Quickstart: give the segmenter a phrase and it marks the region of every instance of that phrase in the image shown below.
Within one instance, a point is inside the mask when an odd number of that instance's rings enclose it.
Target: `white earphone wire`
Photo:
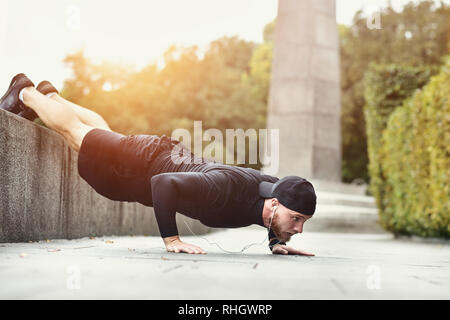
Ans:
[[[245,246],[239,251],[230,251],[222,248],[219,244],[215,242],[211,242],[206,238],[198,235],[193,232],[189,226],[186,222],[187,221],[183,221],[191,233],[198,238],[202,239],[206,241],[210,244],[212,245],[216,245],[219,249],[226,253],[242,253],[249,248],[255,245],[263,245],[267,240],[267,236],[264,237],[263,241],[259,242],[251,243]],[[274,206],[272,210],[272,213],[269,225],[268,230],[270,230],[272,223],[273,217],[278,206]]]

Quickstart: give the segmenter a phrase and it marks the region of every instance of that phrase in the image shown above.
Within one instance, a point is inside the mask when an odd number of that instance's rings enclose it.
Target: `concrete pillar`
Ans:
[[[269,95],[268,128],[280,130],[280,152],[278,176],[297,175],[307,178],[334,181],[341,181],[340,94],[339,51],[337,26],[335,15],[335,0],[279,0],[277,20],[275,30],[274,50],[271,85]]]

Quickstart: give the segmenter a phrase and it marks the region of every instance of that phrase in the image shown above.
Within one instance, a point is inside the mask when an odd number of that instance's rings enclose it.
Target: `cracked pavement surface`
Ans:
[[[243,253],[226,253],[203,239],[192,236],[183,236],[182,240],[198,245],[207,251],[206,255],[175,254],[166,252],[159,237],[132,236],[126,237],[109,236],[71,240],[55,240],[26,243],[0,243],[0,299],[247,299],[450,299],[450,256],[449,241],[406,239],[395,239],[389,234],[305,233],[294,236],[288,245],[315,253],[315,257],[271,255],[266,243],[252,246]],[[248,243],[257,242],[261,243],[266,236],[265,229],[254,226],[245,228],[224,230],[201,236],[229,251],[239,251]]]

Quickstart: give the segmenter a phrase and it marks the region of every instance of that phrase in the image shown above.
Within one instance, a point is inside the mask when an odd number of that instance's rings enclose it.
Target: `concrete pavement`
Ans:
[[[30,243],[0,243],[0,298],[5,299],[446,299],[450,298],[450,250],[448,241],[423,241],[395,239],[389,234],[355,234],[309,233],[294,236],[289,245],[315,253],[316,257],[271,255],[266,244],[250,247],[244,254],[226,253],[204,240],[193,236],[183,237],[185,241],[198,245],[208,251],[208,255],[195,255],[166,253],[160,237],[109,237],[43,241]],[[225,250],[238,251],[248,243],[264,241],[266,235],[264,228],[253,226],[247,228],[224,230],[202,236],[210,242],[218,242]]]

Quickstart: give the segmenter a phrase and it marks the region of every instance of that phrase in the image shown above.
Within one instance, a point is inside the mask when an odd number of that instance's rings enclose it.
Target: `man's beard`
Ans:
[[[273,215],[272,221],[271,228],[274,233],[278,239],[279,240],[282,242],[287,242],[290,240],[291,236],[286,233],[282,232],[280,224],[278,215],[276,214]]]

